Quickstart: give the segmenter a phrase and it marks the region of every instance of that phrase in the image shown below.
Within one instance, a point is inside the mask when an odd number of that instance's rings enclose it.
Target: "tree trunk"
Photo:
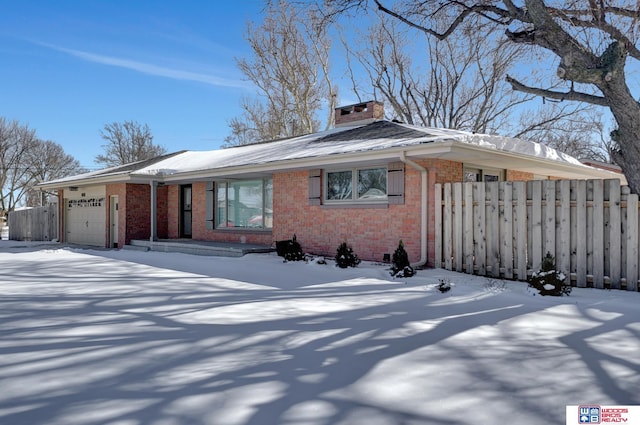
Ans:
[[[614,154],[614,159],[621,167],[632,193],[640,194],[640,105],[633,97],[630,92],[625,80],[624,75],[620,75],[609,82],[602,84],[600,88],[605,98],[609,99],[609,107],[618,125],[618,129],[612,135],[612,139],[619,144],[620,151]]]

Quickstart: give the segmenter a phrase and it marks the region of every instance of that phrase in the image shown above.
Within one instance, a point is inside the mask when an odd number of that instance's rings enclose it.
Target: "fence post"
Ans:
[[[486,220],[487,226],[486,231],[487,249],[487,264],[491,269],[491,275],[494,277],[500,277],[500,231],[499,227],[500,223],[499,218],[499,182],[487,182],[485,184],[488,200]]]
[[[487,242],[486,235],[486,228],[485,215],[486,211],[485,194],[485,183],[473,183],[474,193],[477,200],[474,210],[474,236],[475,246],[476,262],[478,266],[478,274],[482,276],[486,275],[486,246]]]
[[[558,230],[556,242],[557,246],[556,256],[557,268],[563,272],[570,276],[571,268],[571,220],[570,211],[571,205],[570,184],[570,180],[563,180],[558,182],[559,195],[559,212],[556,217]]]
[[[459,272],[463,272],[463,217],[462,210],[463,212],[462,197],[462,183],[456,183],[452,184],[454,205],[453,216],[454,220],[453,225],[453,250],[455,266],[455,270]]]
[[[533,181],[531,184],[531,191],[530,195],[531,199],[531,217],[529,226],[531,238],[530,249],[530,256],[531,260],[530,267],[535,271],[540,269],[542,262],[542,253],[543,249],[542,240],[542,181]]]
[[[500,212],[501,221],[500,222],[500,232],[501,244],[500,248],[501,258],[501,264],[504,270],[504,277],[508,279],[513,279],[513,256],[514,258],[513,229],[514,225],[513,220],[513,182],[505,182],[503,185],[503,203]]]
[[[610,287],[613,289],[620,289],[621,270],[620,266],[621,262],[621,220],[620,201],[621,193],[619,180],[607,180],[607,184],[609,188],[609,267]]]
[[[576,188],[576,224],[575,228],[576,234],[576,244],[574,248],[576,253],[576,285],[579,287],[587,287],[587,201],[587,186],[585,180],[577,181]]]
[[[544,200],[545,200],[543,211],[544,215],[543,234],[544,232],[544,244],[542,254],[543,258],[548,252],[554,257],[556,257],[556,181],[548,180],[543,183]]]
[[[524,281],[527,280],[527,256],[526,252],[527,246],[527,205],[526,182],[514,182],[514,190],[517,199],[514,217],[514,235],[516,246],[516,264],[515,268],[518,276],[518,280]]]
[[[466,274],[474,274],[474,259],[473,214],[474,207],[473,196],[473,182],[466,182],[464,185],[464,208],[463,212],[464,230],[464,260]]]
[[[637,194],[629,194],[627,200],[627,206],[626,211],[627,219],[626,250],[627,255],[626,284],[626,289],[632,291],[638,291],[638,209],[639,199]]]
[[[592,257],[593,265],[593,269],[592,273],[593,277],[594,287],[601,289],[604,288],[604,182],[601,180],[592,180],[593,190],[592,222],[593,236],[593,253]]]
[[[444,268],[448,270],[452,270],[452,206],[451,187],[451,183],[444,183],[444,192],[443,196],[444,200],[443,219],[443,246]]]

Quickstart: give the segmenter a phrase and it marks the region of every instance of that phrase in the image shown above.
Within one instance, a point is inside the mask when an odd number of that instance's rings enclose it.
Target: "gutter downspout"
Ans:
[[[399,159],[402,162],[421,172],[421,252],[421,258],[417,263],[413,263],[411,267],[417,267],[422,266],[427,263],[427,231],[428,191],[428,170],[424,167],[411,160],[406,157],[405,151],[401,151]]]

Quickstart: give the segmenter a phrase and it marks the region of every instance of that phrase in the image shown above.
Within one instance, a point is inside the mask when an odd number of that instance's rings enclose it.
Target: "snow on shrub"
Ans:
[[[408,254],[404,248],[405,247],[401,239],[398,247],[393,254],[392,259],[392,265],[390,273],[393,277],[410,277],[415,275],[415,271],[411,266],[408,258]]]
[[[439,284],[437,285],[437,289],[442,293],[448,292],[452,287],[453,285],[449,279],[444,278],[440,278],[439,280]]]
[[[556,296],[569,295],[572,289],[569,283],[567,281],[566,283],[567,277],[563,272],[556,270],[555,259],[549,251],[542,260],[541,270],[534,272],[528,280],[529,286],[537,290],[539,294],[544,296],[547,295]]]
[[[335,257],[336,265],[341,268],[356,267],[361,261],[350,246],[348,246],[346,242],[342,242],[338,248]]]
[[[284,262],[293,261],[300,261],[305,260],[305,255],[302,250],[301,245],[297,242],[297,238],[294,233],[292,240],[286,241],[283,248],[284,258]]]

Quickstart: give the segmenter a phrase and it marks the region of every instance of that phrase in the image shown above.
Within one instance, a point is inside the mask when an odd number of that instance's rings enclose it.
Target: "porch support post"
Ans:
[[[150,242],[157,241],[157,190],[158,182],[151,179],[150,184]]]

